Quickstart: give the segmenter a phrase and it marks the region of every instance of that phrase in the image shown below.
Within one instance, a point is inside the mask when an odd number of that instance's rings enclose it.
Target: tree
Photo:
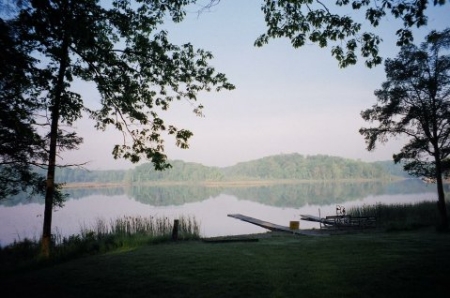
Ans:
[[[32,67],[34,60],[26,55],[30,50],[26,44],[20,44],[12,27],[0,19],[0,57],[1,61],[9,61],[9,63],[0,63],[0,70],[0,170],[0,182],[2,186],[0,190],[0,199],[25,191],[31,190],[31,193],[43,193],[44,178],[33,171],[32,163],[46,158],[45,143],[33,127],[34,121],[34,111],[40,108],[39,103],[29,100],[30,96],[37,91],[32,88],[32,78],[29,74],[38,71]]]
[[[303,46],[308,42],[315,43],[321,47],[326,47],[332,43],[331,53],[338,61],[340,67],[346,67],[357,63],[357,55],[358,49],[366,64],[370,68],[382,63],[378,47],[382,40],[379,36],[371,31],[363,31],[363,26],[355,17],[356,11],[363,11],[363,16],[371,27],[376,28],[384,18],[390,15],[403,22],[403,28],[397,29],[396,34],[398,38],[397,45],[401,46],[409,44],[414,40],[411,28],[415,26],[420,27],[427,24],[427,10],[431,1],[425,0],[416,1],[406,0],[384,0],[380,1],[360,0],[336,0],[332,3],[318,0],[264,0],[262,7],[267,27],[267,32],[259,36],[255,42],[255,46],[262,46],[274,38],[289,38],[293,47],[298,48]],[[433,6],[440,6],[445,4],[446,0],[433,0]],[[211,0],[206,8],[218,4],[221,0]]]
[[[74,149],[82,141],[74,132],[60,127],[69,127],[86,112],[96,123],[95,128],[104,130],[111,125],[123,133],[125,142],[115,145],[113,152],[114,158],[125,158],[137,163],[143,157],[151,160],[155,168],[160,170],[169,167],[164,151],[164,134],[172,135],[180,148],[188,148],[188,140],[193,135],[190,131],[166,124],[157,113],[168,109],[172,101],[184,99],[194,103],[199,92],[234,88],[222,73],[218,73],[208,63],[213,54],[201,49],[195,50],[191,44],[178,45],[170,44],[167,31],[158,31],[158,27],[169,17],[175,22],[181,21],[185,14],[184,7],[195,1],[189,0],[163,1],[149,0],[134,1],[130,0],[115,0],[102,5],[97,0],[53,0],[33,1],[22,4],[17,15],[7,23],[12,28],[16,28],[17,38],[21,44],[33,44],[32,50],[28,50],[27,57],[36,59],[32,66],[42,73],[41,80],[29,88],[39,86],[41,91],[34,99],[42,104],[48,112],[49,131],[47,137],[48,163],[42,243],[42,252],[45,257],[50,255],[52,206],[55,198],[55,172],[57,153],[63,149]],[[80,92],[71,87],[76,79],[97,85],[101,107],[97,111],[87,107]],[[202,105],[198,104],[193,110],[201,114]]]
[[[1,61],[9,62],[0,64],[0,124],[0,138],[2,142],[0,146],[0,180],[2,187],[0,191],[0,199],[4,199],[20,192],[27,193],[31,196],[45,194],[45,177],[37,171],[38,167],[43,167],[48,159],[48,153],[45,138],[38,134],[35,126],[38,124],[36,120],[36,112],[44,107],[38,97],[40,93],[46,90],[44,83],[45,73],[35,67],[36,59],[27,54],[33,50],[34,44],[20,41],[18,28],[14,22],[0,19],[0,46],[2,50],[0,53]],[[55,192],[53,205],[61,206],[65,196],[61,191],[62,184],[55,184]],[[3,5],[13,2],[4,2],[0,8],[9,11]],[[61,144],[67,143],[67,139],[62,139]],[[17,2],[19,8],[23,2]]]
[[[402,148],[400,153],[394,155],[395,163],[404,162],[404,169],[414,175],[427,177],[437,181],[438,207],[441,221],[440,228],[448,230],[448,222],[443,185],[443,176],[447,175],[450,169],[448,158],[450,151],[450,28],[440,32],[432,31],[426,38],[420,47],[411,44],[402,47],[396,59],[386,59],[385,66],[387,80],[382,85],[381,89],[375,91],[378,103],[361,113],[364,120],[379,123],[377,127],[359,129],[360,133],[365,137],[368,151],[374,150],[377,141],[384,142],[391,136],[403,135],[409,137],[409,142]]]

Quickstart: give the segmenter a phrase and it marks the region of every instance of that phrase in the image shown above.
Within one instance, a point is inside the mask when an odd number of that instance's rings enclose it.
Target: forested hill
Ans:
[[[326,180],[349,179],[387,179],[393,176],[406,176],[399,165],[395,165],[390,161],[370,163],[325,155],[305,156],[298,154],[284,154],[271,156],[251,161],[239,163],[233,166],[223,168],[206,166],[196,163],[191,163],[180,161],[171,161],[172,168],[164,171],[155,171],[151,163],[140,165],[131,170],[97,171],[90,171],[79,169],[71,169],[65,168],[57,170],[57,181],[71,183],[81,182],[104,183],[129,183],[159,181],[185,181],[189,182],[206,181],[229,181],[252,180],[279,180],[283,179],[298,180]]]
[[[208,181],[206,180],[215,181],[220,181],[225,179],[225,178],[220,168],[214,167],[209,167],[196,163],[189,163],[176,160],[178,161],[171,161],[172,168],[164,171],[155,171],[152,163],[148,163],[138,166],[134,170],[130,170],[127,174],[127,182],[133,182],[158,181]]]
[[[389,174],[382,165],[374,163],[369,163],[325,155],[305,156],[298,154],[284,154],[271,156],[252,161],[240,163],[234,166],[222,169],[225,176],[241,179],[249,178],[262,179],[290,179],[313,180],[359,179],[388,178]]]

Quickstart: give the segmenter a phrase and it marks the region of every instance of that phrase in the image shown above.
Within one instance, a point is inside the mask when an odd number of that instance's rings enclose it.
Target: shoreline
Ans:
[[[245,187],[264,186],[275,185],[292,184],[315,183],[342,183],[355,182],[353,183],[374,182],[378,181],[383,182],[390,182],[404,180],[409,178],[403,178],[395,177],[390,179],[384,179],[380,178],[374,179],[346,179],[324,180],[300,180],[288,179],[266,180],[250,180],[228,181],[196,181],[198,182],[190,181],[151,181],[138,183],[120,182],[107,182],[103,183],[99,182],[91,182],[67,183],[62,186],[65,189],[88,188],[111,188],[143,186],[192,186],[215,187]]]

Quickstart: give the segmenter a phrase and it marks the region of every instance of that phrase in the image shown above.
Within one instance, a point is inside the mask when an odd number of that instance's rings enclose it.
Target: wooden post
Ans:
[[[179,225],[179,221],[180,220],[176,219],[175,218],[172,232],[172,239],[173,241],[177,241],[178,239],[178,233]]]

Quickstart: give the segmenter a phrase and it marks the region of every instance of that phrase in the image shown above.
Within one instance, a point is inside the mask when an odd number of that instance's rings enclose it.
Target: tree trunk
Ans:
[[[438,199],[438,208],[440,216],[440,225],[439,229],[443,231],[449,231],[448,218],[446,206],[445,197],[443,186],[443,180],[441,175],[437,179]]]
[[[54,103],[51,119],[52,121],[51,125],[49,158],[47,174],[46,188],[45,203],[44,212],[43,231],[41,252],[44,257],[50,257],[51,235],[52,216],[53,204],[53,200],[55,189],[55,180],[56,154],[57,135],[59,116],[59,111],[60,99],[55,98]]]
[[[52,99],[51,117],[50,143],[46,187],[45,203],[44,212],[43,231],[41,247],[41,252],[42,256],[47,258],[50,256],[51,244],[51,237],[52,215],[55,187],[55,173],[56,163],[58,128],[61,104],[62,94],[64,90],[64,79],[68,61],[68,50],[69,40],[66,33],[63,42],[61,52],[60,66],[59,68],[57,82],[54,95]]]
[[[439,230],[444,231],[449,231],[448,218],[446,206],[444,189],[443,187],[442,168],[441,161],[439,157],[435,157],[436,165],[436,180],[437,184],[438,200],[438,209],[440,217],[440,221]]]

